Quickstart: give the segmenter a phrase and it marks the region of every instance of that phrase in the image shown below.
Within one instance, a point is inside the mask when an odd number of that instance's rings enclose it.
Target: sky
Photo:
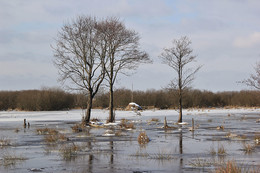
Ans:
[[[40,89],[44,87],[64,87],[57,80],[59,76],[57,68],[53,64],[54,57],[51,45],[55,44],[55,39],[63,24],[81,15],[94,16],[100,19],[112,16],[119,17],[125,24],[128,29],[132,29],[139,33],[141,49],[148,53],[154,64],[143,64],[129,76],[119,75],[115,87],[130,89],[139,90],[161,89],[167,86],[176,75],[172,68],[162,63],[159,57],[163,49],[171,46],[172,40],[185,36],[189,37],[192,43],[193,54],[197,56],[197,60],[194,66],[203,65],[191,86],[195,89],[206,90],[215,92],[224,91],[238,91],[250,88],[238,82],[247,78],[253,73],[256,62],[260,61],[260,0],[254,0],[142,0],[28,0],[0,0],[0,90],[17,90]]]

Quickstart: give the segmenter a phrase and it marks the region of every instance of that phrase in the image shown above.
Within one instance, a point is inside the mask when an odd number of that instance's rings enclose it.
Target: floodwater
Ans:
[[[72,111],[73,115],[80,115],[76,118],[66,118],[66,114],[70,114],[70,111],[52,112],[0,112],[0,172],[45,172],[49,173],[54,172],[67,172],[71,173],[96,172],[113,172],[118,173],[123,172],[140,173],[171,172],[212,172],[219,166],[223,165],[228,161],[233,161],[238,165],[247,169],[252,168],[259,171],[260,163],[260,109],[254,110],[226,110],[216,111],[212,110],[192,111],[185,111],[183,117],[184,125],[177,125],[178,114],[174,111],[147,111],[141,112],[141,116],[129,111],[116,112],[118,122],[125,116],[129,123],[134,123],[134,129],[128,129],[122,128],[118,125],[111,125],[100,128],[93,127],[89,127],[80,132],[74,132],[71,127],[80,122],[80,117],[81,111]],[[46,141],[47,134],[39,134],[37,130],[46,128],[58,130],[59,139],[53,142]],[[151,141],[144,144],[138,144],[138,135],[144,130]],[[105,123],[107,117],[102,115],[108,115],[108,112],[94,111],[92,118],[99,117],[100,121]],[[21,117],[25,117],[30,123],[30,127],[23,128],[23,121]],[[169,126],[174,128],[163,129],[165,116]],[[191,131],[192,119],[194,119],[194,131]],[[30,119],[30,117],[46,117],[41,120],[41,118]]]

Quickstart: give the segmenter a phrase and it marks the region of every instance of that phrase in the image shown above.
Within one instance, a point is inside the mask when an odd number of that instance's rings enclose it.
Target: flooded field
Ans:
[[[178,113],[173,110],[149,110],[138,113],[139,114],[129,111],[116,111],[116,123],[110,124],[104,124],[108,116],[108,111],[104,110],[93,110],[92,118],[98,119],[96,127],[90,127],[82,128],[75,125],[81,121],[83,113],[81,110],[50,112],[0,112],[0,172],[67,172],[71,173],[96,172],[121,172],[142,173],[165,172],[211,172],[218,168],[226,165],[229,161],[244,170],[252,170],[256,172],[260,171],[260,109],[207,109],[203,110],[185,110],[183,117],[184,124],[180,125],[176,124],[178,117]],[[145,132],[149,138],[149,142],[140,142],[140,132]],[[163,129],[165,116],[166,117],[169,128]],[[24,118],[31,125],[24,127]],[[194,129],[192,129],[192,118],[194,121]]]

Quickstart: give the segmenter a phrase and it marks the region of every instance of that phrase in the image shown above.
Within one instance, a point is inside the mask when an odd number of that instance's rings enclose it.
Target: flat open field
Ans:
[[[186,124],[180,125],[175,124],[178,118],[178,112],[171,110],[147,110],[140,113],[141,115],[131,111],[116,111],[116,123],[112,124],[105,124],[108,114],[108,110],[93,110],[91,118],[99,118],[100,128],[95,127],[75,128],[75,124],[80,122],[83,114],[82,110],[61,111],[53,112],[18,112],[14,111],[6,112],[0,112],[0,172],[67,172],[71,173],[96,172],[131,172],[135,173],[174,172],[213,172],[216,168],[226,165],[226,161],[231,161],[244,170],[252,170],[259,171],[260,163],[260,109],[209,109],[199,110],[184,110],[183,120]],[[139,133],[145,131],[150,140],[148,143],[139,144],[138,139]],[[166,129],[162,128],[164,124],[164,117],[171,128]],[[23,127],[24,118],[30,123],[30,127]],[[195,129],[191,132],[192,120],[194,119]]]

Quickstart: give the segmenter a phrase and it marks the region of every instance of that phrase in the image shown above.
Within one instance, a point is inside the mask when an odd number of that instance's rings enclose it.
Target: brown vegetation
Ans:
[[[135,129],[134,123],[130,122],[126,119],[121,119],[120,125],[119,126],[124,129]]]
[[[67,141],[68,139],[65,135],[60,133],[55,129],[48,128],[44,128],[42,129],[38,129],[36,130],[39,135],[45,135],[44,137],[44,141],[48,143],[54,143],[58,141]]]
[[[55,89],[46,89],[42,90],[16,91],[0,91],[0,110],[5,110],[14,109],[32,111],[61,110],[75,108],[86,108],[87,98],[82,94],[75,94],[67,93],[61,90]],[[251,91],[229,92],[222,92],[214,93],[209,91],[191,90],[185,90],[184,94],[183,103],[183,108],[223,107],[227,108],[242,107],[260,107],[260,91]],[[134,91],[133,93],[134,101],[144,108],[148,108],[152,107],[161,109],[176,108],[178,107],[178,100],[176,96],[177,92],[176,90],[149,90],[145,91]],[[114,91],[114,107],[124,109],[131,101],[131,95],[132,91],[127,89],[118,89]],[[109,101],[109,93],[104,91],[97,94],[93,103],[93,107],[100,108],[107,108]]]
[[[255,173],[259,172],[260,168],[255,167],[251,166],[252,167],[247,167],[243,165],[243,167],[238,165],[235,161],[227,161],[226,163],[217,168],[214,172],[217,173],[242,173],[246,172],[251,173]]]
[[[138,137],[138,143],[141,144],[147,144],[150,140],[146,133],[147,132],[140,132],[139,136]]]

